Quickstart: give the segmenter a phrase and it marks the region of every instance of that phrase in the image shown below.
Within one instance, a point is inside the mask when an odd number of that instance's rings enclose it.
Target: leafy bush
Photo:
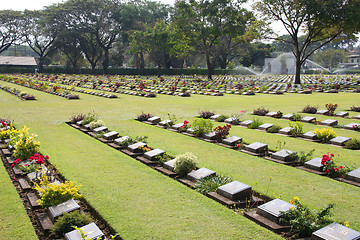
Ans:
[[[297,113],[293,113],[293,120],[296,121],[300,121],[303,117],[301,114]]]
[[[337,104],[333,104],[329,103],[330,104],[326,104],[325,106],[328,111],[329,111],[329,115],[333,115],[338,106]]]
[[[88,215],[84,214],[83,214],[79,211],[75,211],[68,213],[66,212],[62,214],[64,215],[58,218],[58,219],[55,223],[51,228],[51,232],[55,239],[62,239],[66,233],[70,232],[74,229],[73,226],[81,227],[86,225],[92,222],[92,220]]]
[[[101,120],[96,120],[98,121],[94,121],[90,122],[90,129],[92,130],[94,129],[105,125],[103,121]]]
[[[254,110],[253,113],[253,115],[265,116],[269,111],[270,110],[263,108],[265,107],[259,107],[259,108]]]
[[[142,114],[138,115],[137,120],[142,121],[146,121],[153,116],[149,113],[145,114],[147,113],[142,112]]]
[[[345,143],[345,147],[346,149],[359,150],[360,148],[360,140],[356,139],[351,139]]]
[[[195,156],[191,153],[187,152],[187,153],[181,155],[177,155],[175,159],[174,166],[174,172],[175,172],[181,176],[184,176],[189,173],[197,167],[197,157]]]
[[[229,116],[224,115],[220,115],[216,120],[219,122],[224,122],[225,120],[229,118]]]
[[[77,114],[75,114],[71,116],[70,121],[73,123],[75,123],[84,119],[85,117],[85,115],[81,113]]]
[[[76,183],[71,181],[65,181],[65,183],[61,183],[60,185],[52,183],[48,183],[48,180],[41,180],[40,183],[36,183],[34,189],[38,191],[40,194],[40,198],[38,202],[42,207],[46,208],[62,203],[71,199],[78,199],[82,196],[78,191],[80,187],[81,186],[76,186]]]
[[[158,155],[154,158],[160,163],[164,163],[172,159],[173,159],[173,157],[166,153],[162,153],[164,154]]]
[[[22,129],[20,134],[10,140],[10,144],[14,146],[15,150],[14,148],[13,154],[15,158],[18,158],[22,160],[26,160],[30,158],[32,156],[39,151],[40,143],[41,142],[36,141],[36,136],[35,134],[29,135],[28,130],[29,130],[25,125],[23,129]]]
[[[231,126],[232,125],[228,124],[224,126],[218,126],[214,128],[215,136],[215,137],[218,142],[221,142],[221,140],[226,138],[229,134],[230,128],[231,130]]]
[[[100,117],[99,114],[93,111],[91,112],[89,112],[84,118],[82,124],[83,125],[89,124],[91,122],[99,120]]]
[[[334,154],[324,154],[322,158],[321,164],[324,165],[323,171],[327,174],[327,176],[335,178],[338,177],[344,177],[346,173],[347,173],[351,171],[351,168],[350,168],[346,166],[341,166],[343,165],[338,166],[335,164],[334,157],[335,157]]]
[[[302,166],[307,160],[308,162],[311,158],[315,149],[314,149],[310,150],[310,151],[306,153],[305,151],[301,151],[300,153],[294,152],[290,155],[292,161],[294,161],[301,164]]]
[[[256,129],[261,125],[264,123],[260,120],[261,119],[255,118],[252,123],[247,127],[250,129]]]
[[[319,129],[316,128],[314,132],[316,135],[317,139],[321,141],[322,142],[329,142],[329,141],[337,136],[336,132],[332,129],[329,128]]]
[[[297,137],[302,136],[303,132],[303,123],[302,123],[298,121],[294,122],[296,123],[289,122],[289,125],[291,128],[290,134],[293,136]]]
[[[199,118],[209,119],[211,116],[215,115],[215,113],[210,111],[200,111],[199,114]]]
[[[10,126],[7,130],[4,130],[0,131],[0,141],[2,141],[6,139],[10,139],[12,137],[18,138],[17,137],[21,132],[21,130],[18,130],[13,127],[11,123]]]
[[[352,106],[351,108],[350,106],[350,111],[360,112],[360,106]]]
[[[202,136],[207,133],[211,132],[213,128],[213,123],[211,120],[207,119],[200,118],[196,118],[193,123],[192,126],[193,131],[194,129],[194,134],[199,137]]]
[[[219,175],[215,175],[217,176],[211,176],[204,178],[197,182],[195,187],[197,191],[203,194],[205,194],[208,192],[212,192],[216,191],[219,187],[231,182],[232,182],[231,178],[225,176]]]
[[[278,133],[278,132],[281,128],[281,127],[277,125],[273,125],[273,126],[267,129],[266,131],[269,133]]]
[[[329,218],[331,214],[330,210],[333,208],[334,204],[329,204],[325,207],[319,211],[310,209],[306,206],[302,205],[296,196],[294,199],[289,202],[295,205],[295,207],[286,212],[282,212],[282,215],[280,219],[280,223],[288,223],[292,226],[292,230],[296,232],[300,237],[310,237],[313,232],[326,226],[334,221]]]
[[[278,111],[276,115],[273,117],[277,118],[281,118],[283,115],[284,114],[280,111]]]
[[[308,113],[315,114],[317,112],[318,108],[318,107],[308,105],[302,109],[303,114],[304,113]]]

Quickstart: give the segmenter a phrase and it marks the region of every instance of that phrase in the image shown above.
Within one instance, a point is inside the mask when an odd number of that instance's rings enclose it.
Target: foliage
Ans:
[[[289,123],[290,128],[291,126],[291,130],[290,132],[292,136],[297,137],[302,136],[303,132],[304,134],[303,127],[303,123],[302,123],[298,121],[294,122],[296,123],[290,122]]]
[[[352,106],[351,108],[350,106],[350,111],[360,112],[360,106]]]
[[[350,139],[349,141],[345,142],[345,146],[343,146],[347,149],[358,150],[360,149],[360,140],[356,139]]]
[[[277,125],[273,125],[273,126],[267,129],[266,131],[269,133],[278,133],[281,128],[281,126]]]
[[[292,161],[294,161],[302,165],[307,161],[309,161],[311,158],[315,149],[310,150],[309,152],[301,151],[298,153],[299,152],[294,152],[291,154],[290,155],[290,159],[291,157]]]
[[[242,121],[243,114],[244,116],[246,113],[247,112],[243,110],[239,112],[241,113],[239,114],[234,114],[230,117],[234,120],[232,120],[232,124],[237,125]]]
[[[360,125],[358,124],[356,124],[351,127],[356,131],[360,131]]]
[[[200,118],[196,118],[193,123],[192,126],[193,131],[194,129],[194,134],[198,137],[200,137],[207,133],[211,132],[213,128],[213,123],[211,120],[207,119]]]
[[[327,175],[328,176],[333,178],[340,177],[344,177],[346,173],[350,172],[351,170],[349,167],[340,165],[341,166],[337,166],[334,161],[334,154],[324,154],[322,158],[321,164],[324,165],[323,170]]]
[[[28,131],[29,129],[25,126],[24,126],[17,138],[13,139],[13,137],[10,141],[12,144],[14,141],[14,148],[15,148],[13,152],[14,157],[23,160],[29,159],[32,156],[39,151],[40,143],[41,142],[36,141],[36,136],[35,134],[29,135]]]
[[[139,149],[140,150],[145,153],[146,152],[148,152],[152,150],[152,149],[146,146],[140,146]]]
[[[216,120],[219,122],[224,122],[225,120],[229,118],[229,116],[224,115],[220,115]]]
[[[181,176],[184,176],[189,173],[197,167],[197,157],[192,154],[193,153],[188,152],[187,153],[179,155],[176,156],[174,164],[174,172],[175,172]]]
[[[328,225],[334,221],[329,218],[331,215],[331,210],[334,206],[333,204],[329,204],[323,208],[319,211],[310,209],[306,206],[300,203],[299,198],[295,197],[294,199],[289,202],[294,205],[296,205],[286,212],[282,212],[282,216],[280,218],[280,223],[289,223],[294,231],[301,237],[310,237],[313,232]]]
[[[281,118],[283,115],[284,114],[280,111],[278,111],[276,115],[273,117],[277,118]]]
[[[329,115],[331,116],[333,115],[335,111],[338,106],[339,105],[335,104],[329,103],[330,104],[326,104],[325,106],[328,111],[329,111]]]
[[[203,178],[197,182],[195,187],[196,191],[201,192],[199,193],[205,194],[208,192],[215,192],[219,187],[231,182],[232,182],[231,178],[229,177],[224,176],[220,175],[216,175],[214,176],[210,176]]]
[[[302,109],[303,114],[304,113],[308,113],[315,114],[317,112],[318,108],[318,107],[308,105],[306,106]]]
[[[210,111],[200,111],[199,114],[199,118],[209,119],[211,116],[215,115],[215,113]]]
[[[13,168],[16,167],[26,174],[29,173],[36,171],[41,169],[41,164],[44,164],[44,162],[45,158],[47,159],[49,159],[48,155],[44,158],[44,156],[40,154],[36,153],[28,159],[29,160],[29,164],[20,164],[21,162],[21,160],[17,158],[17,159],[13,161],[12,166]]]
[[[263,123],[259,118],[256,118],[252,120],[254,121],[247,127],[250,129],[257,129],[259,126],[263,124]]]
[[[215,135],[215,139],[219,142],[221,142],[221,140],[226,138],[229,134],[230,128],[231,130],[231,126],[232,125],[228,124],[224,126],[218,126],[214,128]]]
[[[162,153],[164,154],[158,155],[154,158],[158,161],[160,162],[158,163],[164,163],[172,159],[173,159],[173,157],[166,153]]]
[[[190,126],[189,125],[189,121],[185,120],[184,119],[183,125],[179,128],[179,132],[183,132],[187,130]]]
[[[137,120],[142,121],[146,121],[150,118],[153,117],[150,113],[146,113],[142,112],[139,116],[138,114]]]
[[[101,120],[96,120],[98,121],[94,121],[90,122],[90,129],[92,130],[94,129],[105,125],[103,121]]]
[[[71,116],[70,121],[73,123],[75,123],[84,119],[85,117],[85,115],[81,113],[77,113],[79,114],[75,114]]]
[[[331,128],[327,128],[321,129],[315,128],[314,132],[316,135],[317,139],[321,141],[322,142],[329,142],[329,141],[337,136],[336,132],[332,129]]]
[[[65,212],[61,217],[60,216],[51,228],[51,232],[55,239],[56,238],[63,238],[65,234],[73,230],[73,226],[76,226],[81,227],[86,225],[92,222],[92,220],[88,215],[84,214],[83,214],[79,211],[74,211],[70,213]]]
[[[0,141],[2,141],[6,139],[10,139],[12,137],[17,138],[17,137],[21,132],[21,130],[18,130],[13,127],[11,123],[10,126],[8,129],[0,131]]]
[[[86,125],[94,121],[98,121],[100,117],[101,116],[97,113],[93,111],[92,111],[88,113],[83,120],[82,125]]]
[[[49,183],[46,179],[44,180],[40,180],[40,182],[35,184],[34,189],[38,191],[40,195],[40,200],[39,198],[38,202],[42,207],[46,208],[62,203],[71,199],[78,199],[82,196],[78,191],[81,185],[77,186],[75,182],[69,181],[65,181],[65,182],[60,184],[60,185],[53,183]]]
[[[263,108],[265,107],[259,107],[259,108],[254,110],[253,113],[253,115],[265,116],[269,111],[270,110]]]
[[[303,117],[301,114],[297,113],[293,113],[293,120],[296,121],[300,121]]]

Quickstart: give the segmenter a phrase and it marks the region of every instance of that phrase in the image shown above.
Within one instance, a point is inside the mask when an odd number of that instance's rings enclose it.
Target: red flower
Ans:
[[[329,170],[326,170],[325,173],[329,173]]]
[[[341,170],[343,167],[344,166],[340,166]]]
[[[339,171],[339,168],[336,168],[336,171]]]
[[[334,157],[334,154],[331,154],[331,157]]]
[[[185,125],[189,123],[186,119],[184,122]]]
[[[29,166],[27,165],[29,164],[24,164],[25,167]]]
[[[49,157],[47,154],[45,157],[48,161]]]

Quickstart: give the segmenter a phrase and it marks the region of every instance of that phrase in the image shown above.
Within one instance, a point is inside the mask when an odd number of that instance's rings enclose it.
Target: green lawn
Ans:
[[[1,117],[12,117],[18,127],[26,125],[39,135],[42,152],[50,156],[50,161],[55,164],[65,177],[82,184],[81,191],[87,199],[124,239],[278,239],[279,237],[228,209],[145,166],[133,159],[115,150],[64,124],[73,113],[86,113],[93,110],[101,114],[102,118],[109,129],[118,131],[123,135],[149,135],[149,147],[163,149],[173,155],[179,154],[189,151],[198,156],[200,165],[230,176],[234,179],[250,185],[257,191],[270,196],[276,195],[287,201],[297,196],[307,205],[314,208],[320,208],[330,202],[335,203],[334,219],[338,221],[348,221],[351,228],[360,231],[360,220],[358,216],[360,208],[359,188],[323,177],[228,149],[132,120],[143,111],[166,118],[168,113],[175,114],[180,121],[193,119],[199,110],[209,110],[228,115],[239,113],[242,109],[250,112],[261,105],[273,111],[280,110],[285,113],[299,112],[306,104],[317,105],[322,109],[326,103],[338,103],[339,110],[346,110],[360,102],[360,95],[343,93],[335,94],[315,93],[309,96],[300,94],[241,96],[226,95],[222,97],[204,96],[193,95],[189,98],[161,95],[153,99],[117,94],[119,99],[107,99],[79,93],[81,100],[70,100],[22,87],[16,87],[36,96],[38,101],[25,102],[0,90],[0,109]],[[232,127],[230,134],[240,136],[247,142],[259,141],[269,144],[269,148],[275,148],[277,141],[285,141],[287,150],[308,150],[315,149],[315,157],[328,152],[340,154],[339,163],[353,165],[358,168],[360,152],[330,146],[238,127]],[[360,138],[358,133],[347,130],[336,129],[337,135]],[[284,127],[288,126],[288,121],[262,117],[263,122],[275,123]],[[359,121],[337,118],[341,124]],[[316,127],[311,124],[305,124],[304,129],[308,132]],[[329,117],[316,115],[320,121]],[[243,118],[248,119],[254,118],[248,114]],[[1,211],[0,218],[7,215]],[[16,85],[5,83],[11,87]]]

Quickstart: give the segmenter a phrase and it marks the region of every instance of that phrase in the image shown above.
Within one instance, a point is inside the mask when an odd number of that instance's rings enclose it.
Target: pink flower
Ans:
[[[29,164],[24,164],[25,167],[29,166],[27,165]]]
[[[45,157],[48,161],[49,157],[47,154]]]

